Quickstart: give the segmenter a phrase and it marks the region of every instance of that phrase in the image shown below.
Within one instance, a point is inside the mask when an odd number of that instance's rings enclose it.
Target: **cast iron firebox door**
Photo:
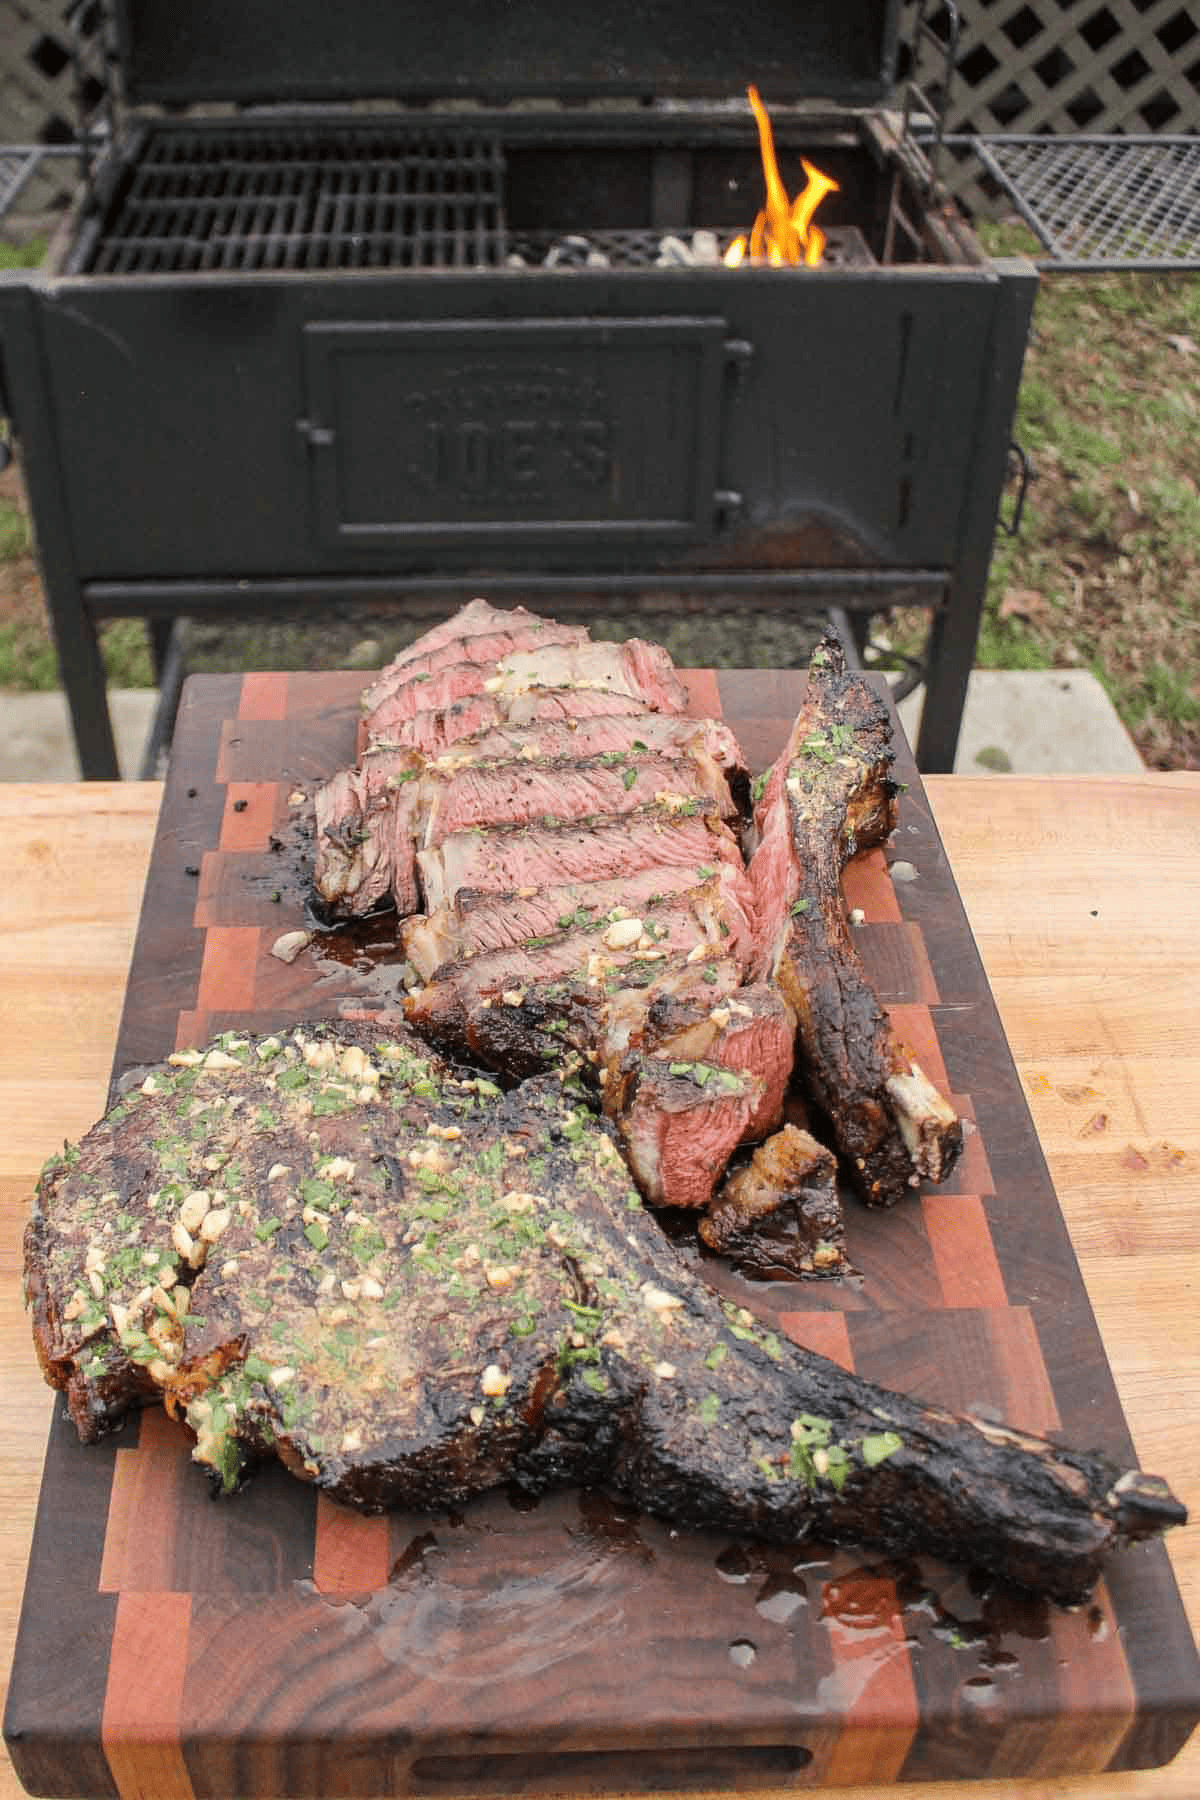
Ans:
[[[746,352],[721,317],[311,322],[303,330],[307,414],[296,425],[309,450],[315,531],[326,549],[404,552],[570,544],[615,549],[691,545],[711,538],[717,511],[732,498],[718,490],[726,367]]]

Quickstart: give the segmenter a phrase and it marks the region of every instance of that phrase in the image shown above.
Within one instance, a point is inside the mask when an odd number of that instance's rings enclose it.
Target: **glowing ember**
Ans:
[[[766,189],[766,205],[757,216],[749,237],[740,234],[725,253],[724,263],[735,268],[748,257],[751,262],[778,266],[803,263],[812,267],[820,264],[826,240],[823,232],[811,220],[825,195],[838,189],[838,183],[802,159],[807,185],[792,203],[778,171],[770,120],[757,89],[752,85],[747,90],[758,128]]]

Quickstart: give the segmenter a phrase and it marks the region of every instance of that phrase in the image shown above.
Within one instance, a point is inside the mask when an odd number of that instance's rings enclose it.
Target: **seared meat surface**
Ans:
[[[777,1338],[693,1278],[644,1211],[609,1129],[558,1076],[542,1076],[503,1095],[485,1078],[445,1063],[404,1030],[333,1021],[258,1039],[230,1036],[149,1073],[84,1140],[45,1169],[26,1245],[27,1286],[42,1363],[86,1439],[97,1437],[131,1406],[158,1395],[196,1434],[195,1454],[224,1489],[236,1487],[246,1462],[271,1454],[336,1498],[368,1510],[397,1505],[445,1509],[505,1482],[534,1495],[563,1484],[601,1484],[681,1526],[708,1526],[792,1542],[806,1535],[970,1561],[1070,1602],[1087,1593],[1108,1550],[1183,1520],[1183,1510],[1158,1479],[891,1394]]]
[[[754,973],[777,986],[797,1016],[797,1064],[826,1117],[862,1198],[871,1204],[892,1205],[923,1180],[940,1181],[949,1173],[962,1148],[962,1123],[897,1038],[853,947],[840,881],[841,871],[853,854],[884,842],[896,825],[890,723],[885,705],[859,678],[847,671],[839,641],[828,636],[813,655],[808,693],[783,753],[770,771],[755,811],[759,842],[749,866],[764,947]]]
[[[754,1149],[748,1162],[730,1172],[708,1214],[698,1224],[698,1235],[709,1248],[735,1258],[740,1264],[769,1272],[828,1277],[844,1274],[848,1269],[843,1218],[837,1192],[836,1158],[808,1132],[788,1123]]]

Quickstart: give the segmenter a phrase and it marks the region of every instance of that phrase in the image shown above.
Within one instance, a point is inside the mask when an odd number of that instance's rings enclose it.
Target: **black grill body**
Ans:
[[[926,769],[951,767],[1008,454],[1009,434],[1036,276],[1025,262],[990,263],[931,183],[918,150],[886,110],[810,103],[772,106],[782,174],[794,193],[807,155],[841,183],[821,211],[830,251],[821,269],[726,268],[708,260],[751,222],[763,195],[757,141],[745,103],[687,98],[543,109],[396,109],[369,116],[292,108],[245,120],[138,121],[115,145],[51,275],[0,279],[0,335],[7,403],[20,435],[35,527],[85,774],[115,772],[94,621],[117,612],[147,616],[161,648],[176,616],[271,609],[383,594],[432,605],[477,591],[518,595],[566,615],[596,593],[678,589],[712,605],[843,606],[860,628],[873,608],[908,600],[932,607],[933,623],[919,760]]]

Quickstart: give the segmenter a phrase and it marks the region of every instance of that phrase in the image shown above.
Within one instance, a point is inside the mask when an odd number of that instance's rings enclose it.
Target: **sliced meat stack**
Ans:
[[[748,872],[742,848],[750,784],[736,740],[722,723],[686,716],[687,693],[665,652],[650,643],[593,644],[582,630],[477,601],[402,653],[364,696],[363,745],[357,767],[339,774],[317,794],[316,894],[332,918],[395,905],[415,985],[406,1007],[413,1026],[444,1050],[519,1079],[576,1056],[590,1070],[644,1196],[659,1205],[713,1210],[705,1240],[753,1261],[752,1240],[770,1246],[759,1259],[819,1274],[845,1267],[831,1159],[791,1127],[778,1134],[793,1068],[798,1013],[807,1056],[815,1013],[836,1033],[839,1020],[795,975],[797,901],[802,887],[819,915],[835,938],[841,850],[891,827],[885,719],[876,745],[872,698],[854,682],[858,709],[834,720],[838,745],[865,730],[864,748],[830,762],[881,770],[875,786],[833,781],[812,835],[834,830],[826,859],[809,872],[794,824],[792,764],[822,725],[809,721],[769,781],[757,813],[762,844]],[[869,1155],[902,1165],[901,1187],[915,1166],[904,1135],[919,1106],[920,1071],[893,1055],[882,1082],[898,1089],[868,1146],[862,1129],[838,1134],[838,1148],[872,1171]],[[816,1098],[836,1124],[858,1108],[858,1087],[837,1102],[833,1051],[813,1066]],[[716,1202],[722,1175],[741,1150],[733,1186]],[[933,1153],[924,1151],[920,1170],[938,1176]]]

